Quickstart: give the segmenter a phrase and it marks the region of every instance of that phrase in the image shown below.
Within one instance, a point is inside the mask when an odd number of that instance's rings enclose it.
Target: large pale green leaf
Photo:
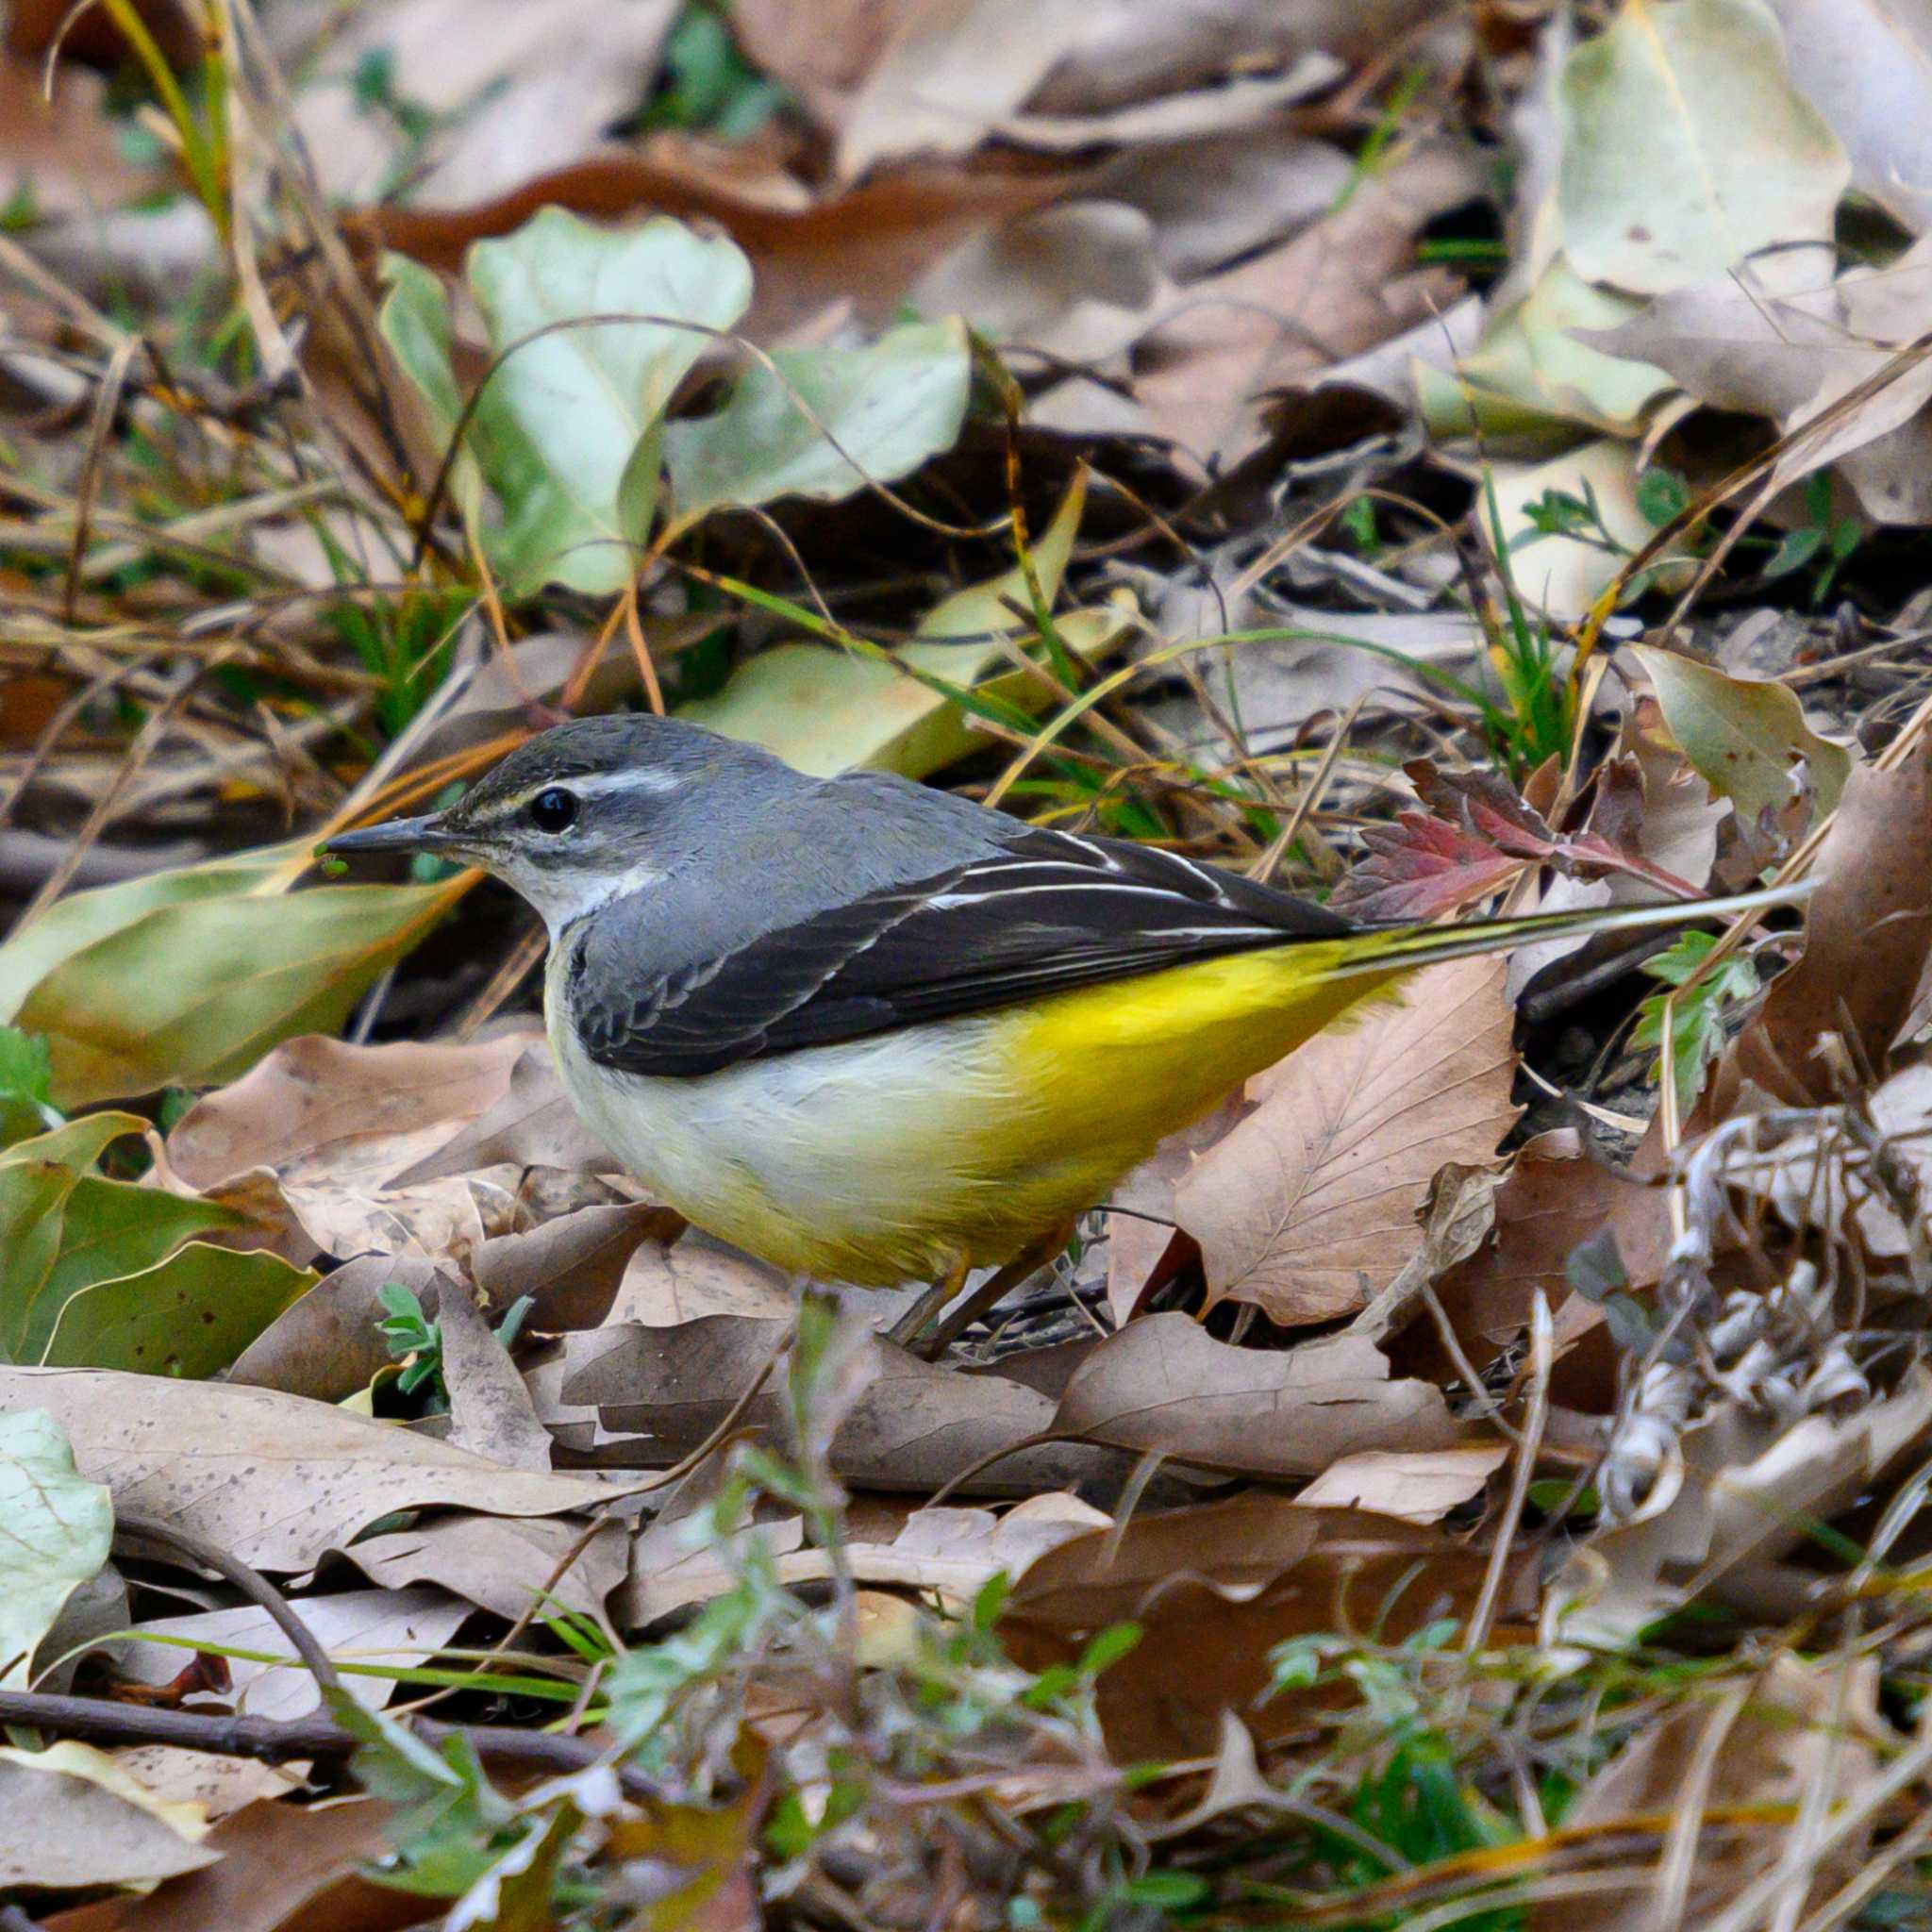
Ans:
[[[152,1091],[171,1083],[200,1084],[238,1074],[275,1042],[300,1032],[334,1030],[382,968],[409,949],[467,887],[462,876],[426,887],[338,886],[320,891],[287,891],[301,867],[302,848],[278,846],[237,859],[170,871],[63,899],[0,946],[0,1018],[45,1037],[53,1063],[53,1101],[64,1108]]]
[[[1018,565],[997,578],[958,591],[939,603],[919,625],[916,639],[892,653],[890,662],[815,644],[794,643],[765,651],[741,668],[717,697],[684,708],[682,714],[726,735],[764,745],[802,770],[824,775],[853,768],[887,770],[916,777],[927,775],[989,741],[972,731],[958,704],[908,673],[912,670],[1037,713],[1046,701],[1041,682],[1024,672],[1009,672],[1011,643],[1032,628],[1012,608],[1027,608],[1030,591]],[[1063,578],[1084,502],[1084,481],[1078,481],[1032,551],[1041,591],[1051,604]],[[1094,656],[1121,633],[1119,618],[1105,610],[1071,612],[1056,621],[1063,640],[1075,656]]]
[[[1850,180],[1850,163],[1835,134],[1791,83],[1777,21],[1762,0],[1625,0],[1607,29],[1571,54],[1558,88],[1562,147],[1558,190],[1562,246],[1581,276],[1633,293],[1661,293],[1718,275],[1758,248],[1797,242],[1830,241],[1837,205]]]
[[[492,351],[507,356],[488,380],[475,412],[475,439],[486,475],[505,503],[506,516],[491,543],[513,586],[527,591],[548,580],[592,593],[614,591],[630,580],[655,509],[659,470],[658,424],[677,386],[719,330],[731,328],[749,306],[752,274],[743,254],[728,240],[704,236],[666,217],[624,231],[598,228],[557,208],[543,208],[512,236],[474,245],[466,261],[469,281],[489,322]]]
[[[724,407],[712,415],[667,425],[664,446],[675,521],[680,527],[723,506],[761,504],[791,494],[829,501],[853,493],[869,480],[894,481],[958,440],[970,388],[970,359],[964,324],[955,319],[900,326],[865,348],[777,351],[770,367],[756,363],[740,378]]]
[[[110,1369],[202,1379],[228,1367],[285,1309],[315,1285],[318,1276],[265,1250],[241,1251],[192,1241],[157,1265],[136,1274],[96,1282],[66,1298],[39,1361],[43,1366]]]
[[[108,1488],[79,1477],[70,1444],[57,1423],[44,1409],[25,1408],[0,1414],[0,1687],[20,1688],[28,1682],[34,1650],[54,1624],[71,1593],[98,1571],[109,1555],[113,1517]]]
[[[109,1143],[146,1125],[138,1116],[108,1111],[84,1118],[0,1152],[0,1358],[13,1363],[120,1368],[138,1372],[205,1375],[225,1366],[317,1278],[264,1252],[240,1252],[201,1242],[196,1237],[243,1226],[242,1215],[216,1203],[108,1178],[94,1169]]]
[[[453,334],[449,300],[441,282],[432,272],[406,256],[391,253],[383,258],[381,275],[387,291],[377,316],[377,328],[416,390],[429,427],[446,456],[462,418],[463,399],[454,371],[452,352]],[[465,448],[449,466],[449,486],[453,499],[468,517],[475,518],[481,501],[481,481],[475,455]]]
[[[1765,811],[1781,812],[1799,797],[1801,783],[1807,778],[1812,796],[1812,823],[1835,808],[1852,766],[1851,752],[1810,730],[1795,693],[1775,681],[1740,678],[1684,656],[1649,646],[1632,647],[1653,682],[1666,724],[1692,767],[1722,795],[1732,798],[1743,822],[1755,827]]]
[[[1440,437],[1482,433],[1517,441],[1574,441],[1578,425],[1608,433],[1633,434],[1647,405],[1674,387],[1670,375],[1653,365],[1606,353],[1578,340],[1572,330],[1613,327],[1641,311],[1642,304],[1585,283],[1560,256],[1549,263],[1527,296],[1492,318],[1474,352],[1459,360],[1454,375],[1417,364],[1418,391],[1426,424]]]

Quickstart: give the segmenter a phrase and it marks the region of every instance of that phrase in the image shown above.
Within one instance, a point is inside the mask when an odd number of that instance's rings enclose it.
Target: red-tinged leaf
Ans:
[[[1440,818],[1407,811],[1392,827],[1371,827],[1362,836],[1371,855],[1341,881],[1329,902],[1333,910],[1368,923],[1423,923],[1457,910],[1501,890],[1524,871],[1527,861],[1503,853],[1477,834]]]
[[[1588,879],[1617,872],[1642,878],[1674,897],[1695,898],[1695,887],[1594,830],[1559,835],[1497,774],[1479,772],[1443,774],[1426,759],[1413,761],[1405,768],[1430,813],[1403,813],[1393,828],[1374,827],[1362,835],[1372,856],[1342,881],[1330,902],[1335,910],[1370,922],[1422,922],[1459,909],[1502,889],[1530,864],[1547,865],[1563,874]],[[1631,817],[1625,808],[1617,821],[1627,827]]]

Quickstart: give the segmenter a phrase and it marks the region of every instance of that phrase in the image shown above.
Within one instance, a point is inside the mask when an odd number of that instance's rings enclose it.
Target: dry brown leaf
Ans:
[[[308,1715],[322,1707],[322,1691],[287,1636],[265,1610],[251,1605],[155,1620],[137,1625],[115,1662],[123,1679],[152,1687],[165,1686],[177,1677],[197,1648],[221,1646],[264,1654],[282,1661],[264,1663],[239,1657],[227,1660],[233,1691],[223,1699],[242,1714],[281,1722]],[[296,1611],[325,1650],[340,1660],[410,1668],[426,1664],[451,1641],[472,1607],[442,1591],[421,1587],[409,1590],[371,1590],[304,1598]],[[369,1709],[382,1708],[402,1687],[391,1678],[356,1673],[342,1678],[350,1696]]]
[[[203,1847],[220,1861],[166,1882],[144,1897],[108,1899],[64,1913],[49,1923],[50,1932],[295,1932],[295,1927],[327,1928],[327,1932],[388,1932],[418,1921],[411,1901],[362,1875],[359,1868],[387,1853],[391,1807],[376,1800],[358,1798],[297,1807],[269,1801],[249,1805],[217,1826]]]
[[[1303,1507],[1350,1507],[1419,1524],[1432,1523],[1482,1492],[1491,1476],[1507,1460],[1510,1446],[1505,1441],[1469,1442],[1439,1451],[1376,1450],[1348,1455],[1328,1468],[1296,1496]]]
[[[436,1318],[441,1339],[442,1372],[450,1401],[450,1443],[494,1462],[525,1471],[550,1471],[552,1440],[536,1414],[526,1388],[508,1352],[468,1292],[460,1285],[445,1282],[439,1289]]]
[[[117,1765],[160,1801],[192,1806],[208,1823],[216,1823],[258,1800],[286,1796],[302,1789],[308,1766],[300,1763],[273,1765],[171,1745],[142,1745],[118,1749],[110,1754]]]
[[[387,1313],[379,1299],[381,1289],[391,1281],[408,1290],[428,1308],[434,1308],[440,1274],[434,1264],[419,1257],[373,1255],[353,1259],[320,1281],[265,1329],[226,1373],[229,1384],[269,1389],[326,1403],[338,1403],[364,1389],[391,1358],[376,1325]]]
[[[62,69],[50,102],[44,93],[38,61],[0,55],[0,206],[22,208],[40,221],[94,217],[156,191],[165,177],[122,159],[104,103],[105,84],[98,76],[70,66]]]
[[[443,1506],[513,1516],[559,1514],[604,1505],[620,1492],[602,1483],[504,1468],[444,1443],[312,1401],[264,1390],[93,1371],[0,1367],[0,1406],[46,1408],[70,1439],[81,1472],[109,1486],[117,1510],[148,1513],[205,1538],[258,1567],[280,1571],[303,1570],[380,1517],[404,1508]]]
[[[1421,1245],[1416,1218],[1433,1176],[1448,1161],[1471,1166],[1491,1160],[1512,1118],[1512,1015],[1503,993],[1505,966],[1499,959],[1473,959],[1426,968],[1407,982],[1395,998],[1365,1006],[1350,1025],[1325,1031],[1248,1085],[1255,1110],[1200,1160],[1176,1191],[1176,1218],[1202,1246],[1210,1299],[1254,1303],[1276,1324],[1292,1326],[1351,1313],[1385,1286]]]
[[[673,1244],[649,1241],[634,1253],[621,1283],[608,1324],[634,1324],[656,1327],[672,1327],[710,1315],[789,1320],[798,1299],[784,1273],[693,1230]]]
[[[1245,1349],[1218,1342],[1189,1315],[1172,1311],[1139,1319],[1096,1346],[1073,1375],[1052,1422],[1057,1432],[1142,1453],[1158,1453],[1227,1471],[1263,1476],[1317,1475],[1341,1458],[1369,1449],[1443,1450],[1461,1437],[1439,1388],[1421,1381],[1391,1382],[1388,1359],[1373,1342],[1350,1335],[1326,1338],[1286,1350]]]
[[[1346,207],[1283,245],[1223,274],[1192,282],[1184,292],[1184,310],[1145,337],[1138,349],[1134,392],[1161,432],[1203,460],[1230,466],[1266,442],[1263,413],[1267,392],[1307,378],[1433,317],[1453,304],[1460,289],[1454,276],[1437,269],[1412,270],[1414,236],[1431,218],[1479,191],[1470,158],[1458,150],[1420,149],[1358,189]]]
[[[197,1101],[169,1137],[166,1153],[174,1174],[196,1189],[235,1185],[239,1176],[268,1170],[316,1251],[341,1257],[369,1252],[462,1259],[488,1236],[508,1229],[516,1212],[519,1174],[508,1167],[414,1184],[399,1183],[398,1176],[440,1150],[508,1091],[513,1068],[531,1040],[527,1031],[468,1046],[403,1043],[363,1048],[312,1035],[275,1048],[242,1079]]]
[[[532,1612],[545,1588],[564,1607],[594,1617],[625,1575],[629,1541],[622,1524],[605,1522],[586,1540],[582,1524],[547,1518],[508,1519],[475,1513],[453,1513],[423,1518],[408,1528],[359,1540],[341,1554],[373,1583],[390,1591],[418,1583],[433,1584],[511,1623]],[[574,1549],[578,1553],[559,1574],[558,1567]]]
[[[1086,171],[1014,172],[941,165],[906,169],[823,202],[800,204],[793,183],[789,201],[751,189],[712,146],[682,137],[655,136],[641,150],[587,160],[541,177],[494,201],[452,213],[387,208],[366,210],[350,225],[364,237],[455,275],[471,242],[510,233],[543,206],[558,206],[591,220],[614,221],[658,212],[720,225],[747,253],[755,272],[753,305],[741,327],[752,339],[767,343],[847,308],[862,328],[884,327],[919,276],[974,233],[993,223],[1044,205],[1083,183]]]
[[[1564,1304],[1571,1291],[1565,1269],[1570,1254],[1583,1241],[1607,1228],[1614,1234],[1630,1284],[1641,1290],[1660,1277],[1671,1237],[1667,1193],[1588,1155],[1574,1131],[1565,1128],[1539,1135],[1522,1148],[1494,1198],[1494,1233],[1474,1256],[1449,1269],[1437,1285],[1439,1298],[1464,1351],[1480,1371],[1525,1332],[1538,1291],[1554,1307]],[[1429,1323],[1416,1323],[1392,1351],[1398,1370],[1431,1376],[1455,1374]]]
[[[1047,1395],[995,1374],[970,1374],[919,1359],[872,1336],[862,1342],[856,1398],[832,1441],[832,1463],[843,1479],[857,1484],[931,1492],[974,1466],[993,1458],[964,1489],[967,1494],[1008,1494],[1067,1487],[1113,1464],[1107,1452],[1080,1444],[1033,1441],[1052,1431],[1055,1406]],[[722,1424],[780,1345],[790,1323],[712,1315],[672,1329],[631,1326],[603,1331],[608,1345],[564,1382],[559,1393],[569,1405],[596,1405],[604,1430],[626,1435],[631,1467],[674,1461],[701,1443]],[[776,1427],[782,1409],[782,1363],[743,1416],[744,1427],[759,1430]]]
[[[1224,1713],[1232,1711],[1265,1739],[1304,1723],[1307,1704],[1291,1697],[1267,1699],[1269,1649],[1293,1636],[1341,1629],[1376,1630],[1391,1642],[1441,1615],[1467,1614],[1482,1583],[1488,1559],[1434,1530],[1351,1509],[1309,1509],[1261,1491],[1223,1502],[1135,1518],[1124,1532],[1091,1531],[1040,1557],[1016,1587],[999,1628],[1015,1660],[1033,1670],[1075,1657],[1097,1632],[1120,1623],[1138,1623],[1144,1632],[1136,1649],[1099,1678],[1098,1703],[1110,1745],[1124,1760],[1209,1756],[1215,1753]],[[1521,1616],[1535,1566],[1533,1556],[1511,1563],[1504,1614]]]
[[[0,1890],[26,1888],[70,1890],[113,1884],[153,1882],[213,1863],[220,1852],[195,1840],[200,1831],[185,1828],[179,1807],[165,1807],[153,1800],[110,1757],[83,1744],[61,1740],[40,1753],[0,1747]]]
[[[594,1327],[608,1318],[633,1261],[647,1242],[656,1253],[681,1231],[683,1222],[671,1210],[644,1204],[628,1203],[582,1207],[533,1228],[482,1241],[471,1257],[472,1272],[492,1312],[500,1315],[524,1295],[532,1300],[528,1327],[544,1332]]]
[[[243,1077],[198,1100],[176,1125],[167,1141],[171,1162],[183,1180],[201,1189],[259,1166],[367,1182],[387,1181],[507,1095],[511,1071],[532,1036],[511,1033],[483,1043],[463,1046],[403,1043],[362,1048],[319,1036],[300,1037],[275,1049]]]
[[[1824,883],[1807,906],[1805,954],[1796,965],[1777,979],[1760,1009],[1722,1061],[1710,1091],[1720,1117],[1743,1078],[1793,1105],[1820,1104],[1839,1097],[1831,1063],[1813,1057],[1825,1033],[1845,1035],[1857,1065],[1879,1070],[1907,1016],[1932,944],[1932,736],[1926,736],[1900,767],[1888,773],[1868,762],[1854,769],[1814,868]]]
[[[438,1150],[393,1175],[394,1186],[412,1187],[500,1165],[602,1173],[619,1173],[622,1165],[580,1119],[562,1086],[546,1040],[532,1040],[513,1062],[507,1091]]]
[[[600,12],[591,29],[574,0],[379,0],[337,22],[296,94],[295,125],[329,199],[369,203],[389,197],[401,175],[412,205],[432,208],[468,204],[509,190],[599,148],[606,130],[649,96],[663,42],[677,13],[676,0],[638,0]],[[420,125],[371,110],[358,83],[358,73],[377,59],[386,62],[394,96],[426,117]]]
[[[1564,1816],[1565,1828],[1615,1843],[1623,1819],[1683,1817],[1686,1802],[1705,1814],[1764,1807],[1798,1807],[1801,1821],[1830,1819],[1877,1771],[1876,1665],[1872,1659],[1807,1661],[1788,1653],[1776,1657],[1757,1677],[1704,1697],[1674,1702],[1589,1779]],[[1734,1829],[1713,1821],[1696,1838],[1685,1898],[1671,1919],[1685,1924],[1707,1924],[1802,1844],[1807,1822],[1780,1829]],[[1657,1924],[1662,1872],[1654,1885],[1615,1888],[1532,1907],[1528,1921],[1536,1932],[1642,1932]],[[1800,1919],[1857,1874],[1871,1845],[1871,1827],[1840,1840],[1826,1856],[1803,1862],[1792,1906]]]

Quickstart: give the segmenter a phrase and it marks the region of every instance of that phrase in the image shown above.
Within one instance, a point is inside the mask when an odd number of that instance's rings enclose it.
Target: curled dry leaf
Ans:
[[[1469,1613],[1487,1570],[1487,1557],[1433,1530],[1357,1510],[1307,1508],[1261,1491],[1227,1501],[1134,1518],[1124,1533],[1095,1529],[1041,1557],[1016,1587],[999,1627],[1013,1657],[1028,1669],[1074,1659],[1097,1632],[1121,1623],[1138,1623],[1144,1633],[1134,1651],[1100,1677],[1097,1699],[1110,1745],[1123,1759],[1212,1756],[1224,1712],[1233,1712],[1265,1739],[1307,1722],[1305,1697],[1267,1697],[1270,1648],[1294,1636],[1342,1629],[1376,1630],[1391,1642],[1439,1617]],[[1503,1608],[1507,1617],[1524,1614],[1534,1556],[1511,1560]]]
[[[1565,1829],[1613,1845],[1624,1819],[1686,1818],[1686,1803],[1711,1820],[1694,1837],[1681,1923],[1710,1924],[1738,1903],[1748,1887],[1771,1877],[1788,1853],[1803,1846],[1807,1819],[1837,1815],[1878,1773],[1876,1742],[1885,1733],[1876,1709],[1876,1668],[1870,1659],[1807,1661],[1789,1653],[1775,1657],[1761,1674],[1698,1699],[1675,1703],[1643,1728],[1586,1783],[1564,1816]],[[1528,1922],[1534,1932],[1640,1932],[1657,1923],[1657,1888],[1667,1881],[1659,1870],[1655,1884],[1623,1885],[1532,1907]],[[1873,1826],[1837,1838],[1837,1842],[1777,1885],[1802,1917],[1858,1874],[1871,1844]],[[1790,1807],[1802,1821],[1786,1829],[1726,1829],[1720,1815]],[[1620,1875],[1628,1874],[1627,1852],[1614,1854]]]
[[[285,1042],[239,1081],[196,1102],[169,1137],[167,1151],[174,1173],[192,1185],[207,1188],[266,1166],[317,1252],[341,1257],[368,1252],[413,1255],[436,1260],[465,1255],[488,1235],[508,1230],[515,1210],[518,1174],[505,1166],[492,1174],[469,1172],[410,1185],[398,1177],[444,1147],[481,1114],[508,1097],[513,1068],[529,1045],[530,1035],[511,1033],[476,1045],[393,1044],[364,1048],[314,1035]]]
[[[1823,883],[1807,906],[1805,952],[1798,963],[1777,979],[1758,1013],[1733,1044],[1712,1087],[1720,1104],[1745,1078],[1792,1105],[1808,1105],[1837,1098],[1831,1067],[1814,1055],[1825,1034],[1842,1035],[1860,1067],[1879,1070],[1908,1015],[1932,946],[1932,736],[1927,736],[1895,770],[1865,766],[1851,774],[1838,814],[1817,856],[1815,870]]]
[[[1391,997],[1364,1006],[1349,1024],[1320,1034],[1247,1087],[1256,1110],[1199,1160],[1176,1191],[1176,1218],[1201,1244],[1210,1299],[1253,1303],[1278,1324],[1294,1326],[1354,1312],[1388,1284],[1419,1245],[1416,1217],[1434,1174],[1448,1161],[1470,1165],[1490,1161],[1512,1120],[1512,1015],[1503,993],[1505,967],[1500,960],[1480,958],[1424,968]]]
[[[1319,1474],[1340,1459],[1364,1450],[1443,1450],[1461,1437],[1439,1389],[1429,1382],[1391,1380],[1389,1361],[1371,1341],[1345,1335],[1309,1341],[1286,1351],[1239,1348],[1217,1341],[1188,1315],[1173,1311],[1141,1318],[1098,1344],[1074,1373],[1052,1421],[1058,1433],[1248,1474],[1270,1476]]]
[[[560,1514],[607,1503],[615,1492],[603,1483],[505,1468],[441,1442],[278,1391],[96,1371],[0,1369],[0,1408],[44,1407],[68,1434],[81,1473],[108,1485],[118,1510],[144,1512],[177,1524],[267,1570],[304,1570],[380,1517],[404,1508],[444,1505],[511,1516]]]
[[[1570,1294],[1566,1265],[1574,1248],[1607,1228],[1613,1235],[1630,1284],[1639,1289],[1655,1284],[1661,1274],[1671,1238],[1667,1192],[1589,1156],[1575,1131],[1565,1128],[1538,1135],[1522,1149],[1495,1194],[1493,1233],[1475,1253],[1452,1266],[1436,1284],[1439,1299],[1462,1348],[1480,1371],[1525,1332],[1538,1291],[1556,1307]],[[1429,1323],[1414,1321],[1392,1351],[1398,1370],[1435,1377],[1456,1373]]]
[[[525,1042],[513,1060],[506,1091],[486,1106],[438,1150],[394,1174],[391,1185],[405,1189],[504,1164],[524,1168],[541,1167],[591,1173],[616,1173],[622,1166],[580,1119],[563,1089],[546,1039],[525,1036]]]
[[[1815,1412],[1788,1426],[1726,1401],[1681,1435],[1681,1456],[1666,1464],[1641,1509],[1628,1521],[1598,1533],[1553,1582],[1544,1607],[1543,1641],[1618,1647],[1727,1574],[1746,1564],[1772,1562],[1804,1541],[1817,1524],[1846,1508],[1922,1441],[1932,1425],[1932,1375],[1922,1366],[1913,1368],[1897,1391],[1849,1416]]]

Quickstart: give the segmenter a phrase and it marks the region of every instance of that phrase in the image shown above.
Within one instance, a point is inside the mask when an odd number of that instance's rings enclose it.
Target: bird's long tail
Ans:
[[[1357,959],[1346,956],[1347,941],[1341,942],[1342,956],[1323,976],[1341,977],[1379,974],[1501,951],[1546,939],[1687,926],[1709,920],[1726,920],[1743,912],[1802,901],[1821,883],[1814,877],[1733,895],[1689,901],[1572,909],[1438,926],[1369,930],[1376,943]]]

